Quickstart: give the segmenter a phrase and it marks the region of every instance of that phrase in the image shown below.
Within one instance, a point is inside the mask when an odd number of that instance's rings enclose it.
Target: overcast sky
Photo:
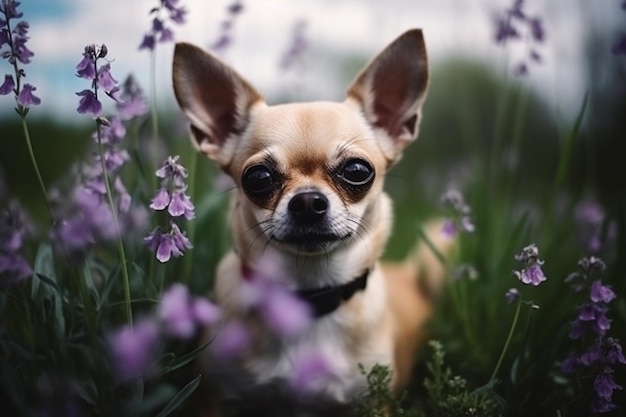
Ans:
[[[402,32],[413,27],[423,27],[431,61],[435,64],[449,56],[462,55],[479,58],[502,73],[506,62],[514,62],[524,48],[511,48],[507,51],[493,43],[495,15],[511,4],[511,0],[244,0],[244,11],[237,20],[233,33],[234,44],[223,57],[271,99],[296,86],[303,97],[310,99],[340,99],[346,86],[339,84],[338,69],[334,61],[340,56],[360,54],[364,57],[371,57]],[[26,67],[29,82],[36,85],[43,104],[33,113],[46,114],[73,121],[78,117],[74,112],[78,101],[74,92],[87,88],[86,81],[74,77],[75,65],[80,61],[83,48],[87,43],[104,43],[108,46],[113,75],[120,81],[132,72],[145,88],[149,85],[149,52],[137,50],[143,36],[150,26],[148,12],[159,0],[22,0],[23,17],[30,22],[29,48],[36,54],[31,64]],[[546,43],[540,48],[544,62],[533,70],[527,82],[539,89],[555,107],[581,102],[585,89],[581,61],[587,25],[621,18],[618,1],[526,0],[526,12],[543,18],[547,35]],[[179,0],[189,11],[187,24],[175,28],[175,38],[207,47],[219,36],[220,24],[226,17],[226,8],[233,0]],[[283,74],[279,69],[279,58],[289,44],[294,23],[300,20],[307,21],[306,34],[310,50],[305,57],[306,69],[295,74]],[[170,70],[173,44],[165,44],[158,47],[157,85],[159,98],[167,103],[172,101]],[[14,104],[9,97],[0,97],[0,115],[12,110]],[[0,75],[11,70],[6,62],[0,62]],[[579,6],[579,3],[592,3],[600,6]]]

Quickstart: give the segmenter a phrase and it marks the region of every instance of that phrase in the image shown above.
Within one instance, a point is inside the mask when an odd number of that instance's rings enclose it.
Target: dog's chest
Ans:
[[[365,388],[365,379],[359,365],[368,370],[375,364],[391,364],[390,348],[383,341],[370,338],[362,339],[359,334],[355,334],[354,321],[346,311],[337,311],[329,315],[319,319],[303,334],[290,339],[270,340],[261,343],[259,349],[245,361],[245,368],[250,371],[261,384],[278,379],[286,381],[295,391],[301,390],[308,394],[321,394],[336,401],[345,402],[352,398]]]

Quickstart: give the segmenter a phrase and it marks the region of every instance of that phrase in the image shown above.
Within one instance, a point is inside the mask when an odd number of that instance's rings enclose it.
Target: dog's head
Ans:
[[[269,106],[255,89],[231,68],[213,56],[190,44],[181,43],[176,46],[173,71],[174,89],[179,104],[191,123],[192,141],[197,149],[216,162],[223,171],[230,175],[237,185],[234,218],[236,244],[252,246],[257,240],[262,248],[270,244],[280,250],[304,255],[327,254],[371,232],[382,194],[383,179],[388,168],[399,159],[403,150],[416,137],[428,83],[427,57],[421,30],[412,30],[403,34],[378,55],[357,77],[348,89],[346,100],[340,103],[325,102],[299,103]]]

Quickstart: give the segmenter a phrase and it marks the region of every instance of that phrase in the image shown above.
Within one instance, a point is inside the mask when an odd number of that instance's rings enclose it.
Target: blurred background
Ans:
[[[529,17],[541,20],[543,39],[537,42],[526,28],[518,27],[520,37],[505,43],[496,43],[498,21],[515,2],[504,0],[375,1],[371,0],[276,0],[235,2],[228,0],[180,0],[188,10],[187,23],[173,28],[176,41],[188,41],[214,50],[264,93],[270,103],[291,100],[341,100],[345,87],[365,62],[403,31],[416,26],[424,29],[432,71],[432,80],[421,137],[408,159],[411,166],[445,167],[431,178],[408,177],[398,168],[399,182],[390,184],[391,190],[431,187],[434,192],[449,183],[466,181],[467,162],[476,154],[486,153],[495,134],[506,135],[514,119],[517,95],[524,95],[523,142],[520,152],[501,149],[506,167],[519,175],[520,181],[527,185],[555,172],[559,143],[573,124],[587,94],[589,100],[574,157],[578,159],[570,173],[573,182],[590,186],[608,198],[624,190],[624,173],[625,67],[626,56],[611,53],[612,47],[626,30],[626,13],[620,1],[534,0],[519,2]],[[35,150],[48,183],[54,183],[89,146],[87,137],[92,121],[76,113],[78,91],[88,87],[74,73],[86,43],[106,43],[113,74],[120,82],[131,73],[150,95],[150,52],[138,48],[152,21],[148,14],[156,1],[24,0],[22,9],[30,26],[29,48],[36,54],[31,64],[26,67],[27,81],[35,85],[43,104],[31,110],[29,118]],[[10,96],[0,98],[0,173],[7,189],[28,202],[35,184]],[[173,43],[159,44],[156,53],[156,97],[162,122],[171,127],[170,136],[185,140],[179,112],[174,103],[170,80]],[[520,65],[527,65],[527,74],[516,76]],[[228,8],[239,3],[244,7],[235,14]],[[0,70],[8,73],[11,68],[4,61]],[[529,59],[531,53],[539,55],[537,60]]]
[[[530,406],[523,415],[539,415],[548,393],[561,383],[550,371],[569,349],[568,334],[575,301],[564,296],[563,279],[576,269],[577,259],[594,253],[607,261],[606,281],[620,297],[613,306],[614,334],[626,341],[626,279],[626,154],[626,2],[622,0],[385,0],[178,0],[188,11],[186,24],[172,27],[175,40],[190,42],[211,50],[233,66],[273,103],[295,100],[341,100],[351,79],[378,52],[408,28],[423,27],[430,61],[431,83],[419,138],[387,178],[387,188],[395,202],[396,222],[387,257],[400,258],[417,239],[418,221],[443,214],[440,196],[449,188],[460,189],[471,208],[477,233],[463,237],[460,260],[474,265],[480,286],[461,282],[456,288],[467,298],[459,312],[448,302],[436,321],[437,336],[443,340],[452,360],[469,378],[484,384],[502,347],[513,312],[502,294],[513,285],[514,254],[531,241],[539,245],[548,280],[536,294],[542,320],[528,345],[536,347],[521,368],[527,373],[503,388],[508,400]],[[71,167],[91,150],[94,121],[77,113],[77,92],[90,87],[74,73],[86,44],[107,44],[112,74],[120,83],[131,73],[158,106],[160,133],[155,139],[148,116],[138,122],[132,135],[140,140],[131,146],[159,163],[169,154],[180,154],[183,165],[197,164],[197,181],[191,191],[198,211],[190,280],[195,291],[205,292],[211,284],[207,276],[228,246],[228,229],[223,219],[227,194],[209,162],[197,156],[188,144],[186,124],[174,101],[170,80],[173,43],[157,44],[154,90],[151,85],[151,53],[138,47],[151,26],[150,9],[158,5],[158,0],[23,0],[21,9],[30,25],[29,47],[36,55],[26,68],[26,81],[35,85],[43,104],[31,108],[27,121],[44,180],[50,189],[71,181]],[[0,96],[0,206],[17,197],[40,223],[45,223],[46,213],[11,96]],[[132,195],[145,204],[153,195],[140,175],[130,165],[124,169]],[[601,246],[589,246],[589,224]],[[0,76],[13,70],[4,60],[0,62]],[[551,374],[539,381],[539,370]],[[562,398],[577,397],[568,391]]]

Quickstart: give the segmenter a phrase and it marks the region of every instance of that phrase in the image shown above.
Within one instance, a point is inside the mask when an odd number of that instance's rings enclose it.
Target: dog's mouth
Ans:
[[[273,236],[273,240],[277,241],[282,245],[292,248],[299,253],[308,253],[313,254],[327,252],[335,248],[351,237],[350,233],[343,235],[335,233],[321,233],[318,231],[299,231],[286,234],[280,237]]]

